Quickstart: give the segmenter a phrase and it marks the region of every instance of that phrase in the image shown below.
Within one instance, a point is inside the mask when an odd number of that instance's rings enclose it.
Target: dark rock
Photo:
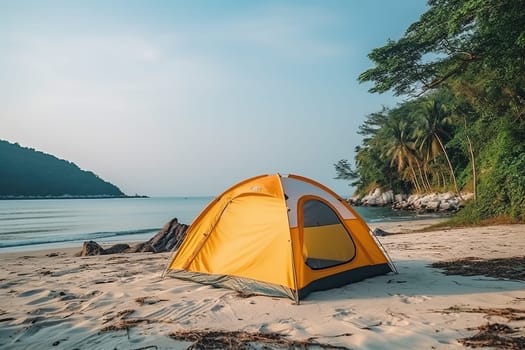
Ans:
[[[384,236],[389,235],[389,233],[379,228],[375,228],[372,233],[373,233],[374,236]]]
[[[179,223],[176,217],[168,223],[152,238],[147,242],[153,249],[154,252],[166,252],[171,251],[174,247],[179,245],[182,240],[184,239],[188,225]]]
[[[104,254],[115,254],[124,252],[131,247],[127,244],[116,244],[109,248],[104,250]]]
[[[163,227],[156,235],[146,242],[139,243],[132,246],[125,244],[117,244],[107,249],[103,249],[100,245],[93,241],[84,242],[82,250],[77,256],[87,256],[111,254],[122,253],[151,252],[155,253],[172,251],[175,247],[179,245],[185,237],[188,225],[178,223],[178,219],[174,218]]]
[[[97,243],[93,241],[88,241],[83,243],[83,246],[81,251],[78,256],[88,256],[101,255],[105,254],[105,250]]]
[[[147,252],[155,252],[152,246],[147,242],[143,242],[141,243],[135,244],[125,251],[127,253]]]

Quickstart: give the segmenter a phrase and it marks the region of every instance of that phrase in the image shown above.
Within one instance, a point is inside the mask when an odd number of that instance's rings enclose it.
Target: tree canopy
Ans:
[[[340,177],[350,174],[358,192],[365,192],[374,187],[390,188],[397,191],[420,192],[451,190],[455,191],[466,190],[476,192],[476,198],[459,216],[465,221],[478,221],[502,216],[512,221],[525,219],[525,0],[430,0],[428,10],[397,40],[388,40],[384,46],[372,50],[369,55],[374,66],[359,75],[359,82],[372,82],[371,93],[391,91],[396,95],[405,97],[407,101],[368,116],[358,132],[363,136],[362,145],[356,149],[355,169],[345,160],[339,161],[336,171]]]
[[[525,68],[525,0],[430,0],[428,11],[421,16],[420,20],[414,23],[408,28],[403,37],[396,41],[389,40],[385,46],[373,49],[369,56],[375,66],[358,76],[361,82],[369,81],[375,83],[370,92],[384,92],[392,89],[397,95],[418,94],[441,86],[450,79],[483,74],[490,72],[493,79],[487,84],[496,87],[503,85],[515,87],[516,77],[523,77]]]

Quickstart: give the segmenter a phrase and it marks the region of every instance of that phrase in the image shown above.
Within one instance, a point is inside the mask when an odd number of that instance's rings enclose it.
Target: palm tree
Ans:
[[[443,142],[444,138],[449,136],[445,127],[451,123],[451,114],[438,99],[430,98],[421,104],[421,108],[416,112],[418,123],[414,131],[414,135],[419,149],[425,156],[427,163],[436,158],[441,152],[445,156],[454,185],[455,191],[461,199],[453,167]]]
[[[414,150],[414,143],[411,138],[412,132],[410,124],[405,116],[393,114],[386,124],[384,129],[386,134],[388,135],[386,139],[384,157],[390,159],[391,166],[397,165],[398,174],[402,175],[406,174],[405,170],[409,169],[412,182],[416,188],[416,191],[421,192],[422,187],[419,182],[414,166],[417,161]]]

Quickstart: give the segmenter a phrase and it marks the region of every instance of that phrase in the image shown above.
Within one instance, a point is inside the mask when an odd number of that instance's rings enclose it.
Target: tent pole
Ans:
[[[292,256],[292,265],[294,284],[293,297],[294,295],[294,301],[296,305],[300,304],[297,274],[295,262],[295,254],[293,246],[293,242],[291,234],[292,231],[290,225],[288,202],[287,203],[288,198],[285,193],[284,186],[281,178],[284,177],[280,174],[276,174],[279,176],[279,183],[281,188],[283,199],[285,200],[287,211],[287,215],[289,231],[290,232],[289,239]]]
[[[369,228],[369,233],[372,237],[376,243],[383,253],[386,259],[389,266],[394,274],[398,274],[399,273],[393,262],[388,253],[377,236],[376,237],[370,229]]]
[[[212,232],[215,228],[226,209],[231,203],[232,202],[234,198],[231,198],[227,200],[227,201],[216,218],[215,219],[208,231],[203,234],[204,237],[201,240],[197,247],[194,251],[190,257],[185,263],[182,268],[182,269],[186,270],[198,254],[210,236]]]
[[[292,255],[292,266],[294,281],[294,302],[298,305],[300,304],[299,295],[298,283],[297,274],[295,263],[295,256],[293,247],[293,243],[290,236],[290,243]]]

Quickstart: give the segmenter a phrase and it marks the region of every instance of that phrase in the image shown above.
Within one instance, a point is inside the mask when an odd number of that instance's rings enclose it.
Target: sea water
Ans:
[[[180,223],[190,224],[214,197],[159,197],[153,198],[78,199],[11,200],[0,200],[0,252],[71,247],[81,247],[84,241],[94,240],[99,243],[135,242],[146,241],[159,231],[164,224],[176,217]],[[387,221],[411,220],[415,218],[414,213],[395,211],[385,207],[378,208],[356,207],[357,212],[369,223]]]

